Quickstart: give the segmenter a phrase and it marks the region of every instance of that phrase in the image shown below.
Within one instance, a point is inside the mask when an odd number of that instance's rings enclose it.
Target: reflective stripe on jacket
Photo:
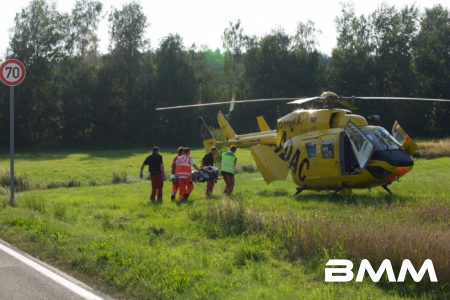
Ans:
[[[221,171],[233,174],[235,173],[235,164],[237,159],[235,155],[231,152],[225,152],[227,153],[223,153],[222,156]]]
[[[177,178],[190,178],[191,176],[191,157],[188,155],[181,155],[176,158],[175,167],[175,171]]]

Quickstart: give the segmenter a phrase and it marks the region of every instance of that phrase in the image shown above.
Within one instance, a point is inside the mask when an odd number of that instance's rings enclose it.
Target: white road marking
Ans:
[[[97,300],[104,299],[100,297],[77,285],[65,278],[44,267],[36,262],[28,258],[8,247],[0,243],[0,249],[13,257],[39,272],[40,273],[78,295],[86,299]]]

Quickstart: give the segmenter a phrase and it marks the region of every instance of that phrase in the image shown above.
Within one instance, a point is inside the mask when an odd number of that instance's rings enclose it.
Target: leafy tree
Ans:
[[[102,9],[102,5],[99,1],[91,0],[77,0],[74,8],[71,13],[70,17],[68,19],[68,28],[69,32],[66,39],[66,48],[69,52],[70,55],[77,55],[84,57],[90,52],[95,54],[97,52],[98,40],[96,33]]]
[[[316,47],[318,43],[317,40],[317,34],[321,33],[315,29],[315,25],[312,21],[308,21],[305,23],[299,22],[297,28],[296,34],[291,38],[292,50],[295,56],[294,73],[293,81],[294,88],[292,96],[311,95],[315,95],[320,92],[319,89],[320,83],[322,76],[319,74],[325,70],[321,70],[320,59],[320,55]]]
[[[191,49],[189,52],[189,56],[194,70],[195,80],[198,84],[196,94],[197,101],[206,102],[212,101],[213,102],[218,101],[218,99],[227,99],[230,95],[225,84],[224,71],[224,62],[225,58],[218,48],[214,51],[207,49],[200,50]]]
[[[29,3],[28,7],[24,8],[21,12],[16,14],[15,19],[15,24],[7,53],[8,57],[15,57],[21,59],[26,66],[30,66],[36,63],[49,62],[56,62],[64,56],[63,50],[64,38],[66,34],[65,23],[67,16],[61,14],[56,10],[55,3],[48,4],[46,0],[34,0]]]
[[[102,7],[101,3],[97,1],[85,0],[78,0],[71,12],[66,19],[68,33],[65,39],[65,47],[67,55],[55,72],[58,78],[59,93],[62,103],[61,120],[60,124],[63,135],[63,140],[66,145],[85,144],[91,141],[94,127],[94,111],[95,97],[97,90],[99,62],[97,50],[98,39],[96,33]]]
[[[334,90],[339,91],[340,94],[355,95],[366,95],[373,92],[372,86],[374,79],[373,68],[374,70],[374,60],[373,55],[374,47],[370,41],[370,26],[367,19],[363,16],[356,17],[353,6],[347,5],[342,7],[341,15],[336,20],[338,36],[337,41],[337,46],[333,49],[329,69],[329,87]]]
[[[96,136],[110,142],[115,139],[124,140],[135,140],[139,132],[141,123],[141,108],[143,104],[141,78],[144,69],[141,63],[142,50],[147,43],[144,37],[147,20],[140,4],[136,2],[132,2],[119,9],[114,9],[109,17],[111,38],[110,44],[111,54],[104,56],[99,76],[99,85],[100,89],[97,95],[96,108]]]
[[[236,92],[242,96],[245,94],[245,81],[244,76],[245,69],[243,61],[243,54],[249,46],[253,43],[253,39],[245,34],[239,19],[236,23],[229,22],[229,27],[225,29],[222,38],[223,46],[225,50],[225,61],[224,70],[228,92],[228,97],[231,97],[232,92]]]
[[[300,49],[306,52],[313,52],[317,51],[318,40],[316,35],[321,33],[320,29],[319,32],[315,27],[315,23],[310,20],[309,19],[306,23],[298,22],[297,27],[296,33],[292,39],[294,49]]]
[[[450,17],[450,13],[448,9],[444,9],[440,4],[430,9],[426,9],[424,14],[420,22],[420,30],[414,42],[414,58],[420,84],[420,88],[419,95],[424,97],[443,98],[450,99],[450,94],[449,84],[450,82],[450,73],[449,69],[450,61],[450,24],[448,21]],[[426,117],[428,121],[427,124],[431,132],[438,135],[443,135],[445,131],[444,128],[450,128],[450,108],[448,104],[438,103],[430,103],[431,109]]]
[[[16,110],[16,116],[17,124],[16,129],[18,145],[40,143],[49,143],[58,142],[61,138],[60,123],[61,101],[57,94],[58,88],[56,74],[58,63],[64,58],[64,41],[66,30],[64,25],[67,17],[56,10],[54,3],[49,4],[44,0],[34,0],[15,17],[15,25],[13,29],[7,56],[20,59],[25,65],[27,69],[27,78],[17,93]]]
[[[156,51],[155,64],[155,72],[156,100],[153,107],[164,106],[168,106],[184,104],[191,104],[195,103],[195,97],[198,84],[194,74],[194,69],[187,53],[184,48],[180,35],[170,35],[161,42],[160,48]],[[165,113],[160,112],[153,115],[152,123],[154,124],[153,130],[154,136],[161,140],[167,140],[186,145],[189,145],[189,141],[197,136],[197,131],[192,129],[191,124],[195,124],[195,118],[191,115],[181,111],[174,111]],[[167,128],[171,128],[170,132]]]
[[[253,97],[275,97],[292,96],[295,91],[295,57],[293,53],[290,49],[291,39],[285,32],[279,30],[267,35],[260,40],[257,47],[248,51],[245,63],[247,80],[248,80],[251,92]]]
[[[377,81],[378,89],[387,95],[411,95],[415,84],[415,80],[412,65],[412,49],[411,45],[417,32],[418,10],[413,6],[407,6],[398,11],[392,6],[383,5],[370,16],[372,29],[372,41],[375,46],[375,56]]]
[[[125,4],[121,10],[113,10],[109,17],[110,25],[110,32],[111,36],[110,47],[113,53],[119,52],[121,55],[129,57],[134,57],[138,56],[140,52],[149,43],[144,38],[145,30],[148,25],[146,17],[142,10],[142,6],[137,2],[134,1],[126,5]]]
[[[74,145],[85,145],[90,143],[93,139],[94,127],[97,122],[102,120],[96,120],[94,116],[96,96],[98,88],[98,78],[99,60],[87,62],[78,57],[72,57],[66,59],[59,69],[59,85],[60,91],[57,93],[60,95],[62,103],[61,119],[60,126],[62,127],[63,139],[64,144],[69,146]]]
[[[370,15],[370,19],[372,30],[372,41],[375,47],[374,55],[375,65],[374,70],[377,94],[388,96],[402,96],[406,97],[415,95],[415,89],[417,85],[416,75],[413,68],[412,49],[412,43],[417,33],[418,11],[414,6],[407,6],[397,11],[393,6],[383,5],[380,8]],[[416,112],[422,112],[430,108],[427,104],[421,103],[404,103],[397,101],[385,101],[383,106],[391,108],[383,113],[384,126],[390,126],[397,119],[412,134],[420,134],[421,128],[416,125],[425,121],[423,116],[418,117]],[[411,128],[415,128],[419,131],[411,131]]]

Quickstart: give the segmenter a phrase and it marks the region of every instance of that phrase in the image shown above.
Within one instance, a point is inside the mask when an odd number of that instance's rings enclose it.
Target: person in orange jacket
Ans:
[[[194,187],[192,182],[191,167],[194,167],[197,171],[199,169],[190,155],[190,150],[187,146],[183,150],[183,155],[178,156],[175,163],[175,170],[176,176],[178,180],[179,192],[179,199],[182,201],[187,201],[189,196],[193,190]]]
[[[174,157],[173,160],[171,168],[171,174],[170,179],[172,182],[172,189],[171,200],[174,201],[178,190],[179,188],[178,184],[178,180],[176,176],[176,160],[179,156],[183,154],[183,148],[181,145],[178,149],[178,153],[177,156]]]

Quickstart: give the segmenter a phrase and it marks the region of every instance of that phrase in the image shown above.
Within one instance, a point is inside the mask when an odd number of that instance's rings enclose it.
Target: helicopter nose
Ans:
[[[412,166],[408,166],[410,167],[398,167],[396,171],[389,177],[386,180],[384,184],[388,184],[399,179],[401,177],[407,173],[412,169]]]
[[[396,180],[411,170],[414,164],[414,162],[412,158],[407,152],[402,149],[395,150],[379,150],[374,152],[371,159],[372,161],[376,161],[386,163],[389,165],[389,169],[384,166],[375,164],[367,167],[367,169],[371,175],[378,179],[384,180],[386,184]]]
[[[414,165],[414,161],[412,157],[405,151],[402,149],[399,149],[395,150],[379,150],[374,152],[372,158],[374,160],[383,161],[387,163],[392,166],[400,168],[401,167],[411,167]]]

